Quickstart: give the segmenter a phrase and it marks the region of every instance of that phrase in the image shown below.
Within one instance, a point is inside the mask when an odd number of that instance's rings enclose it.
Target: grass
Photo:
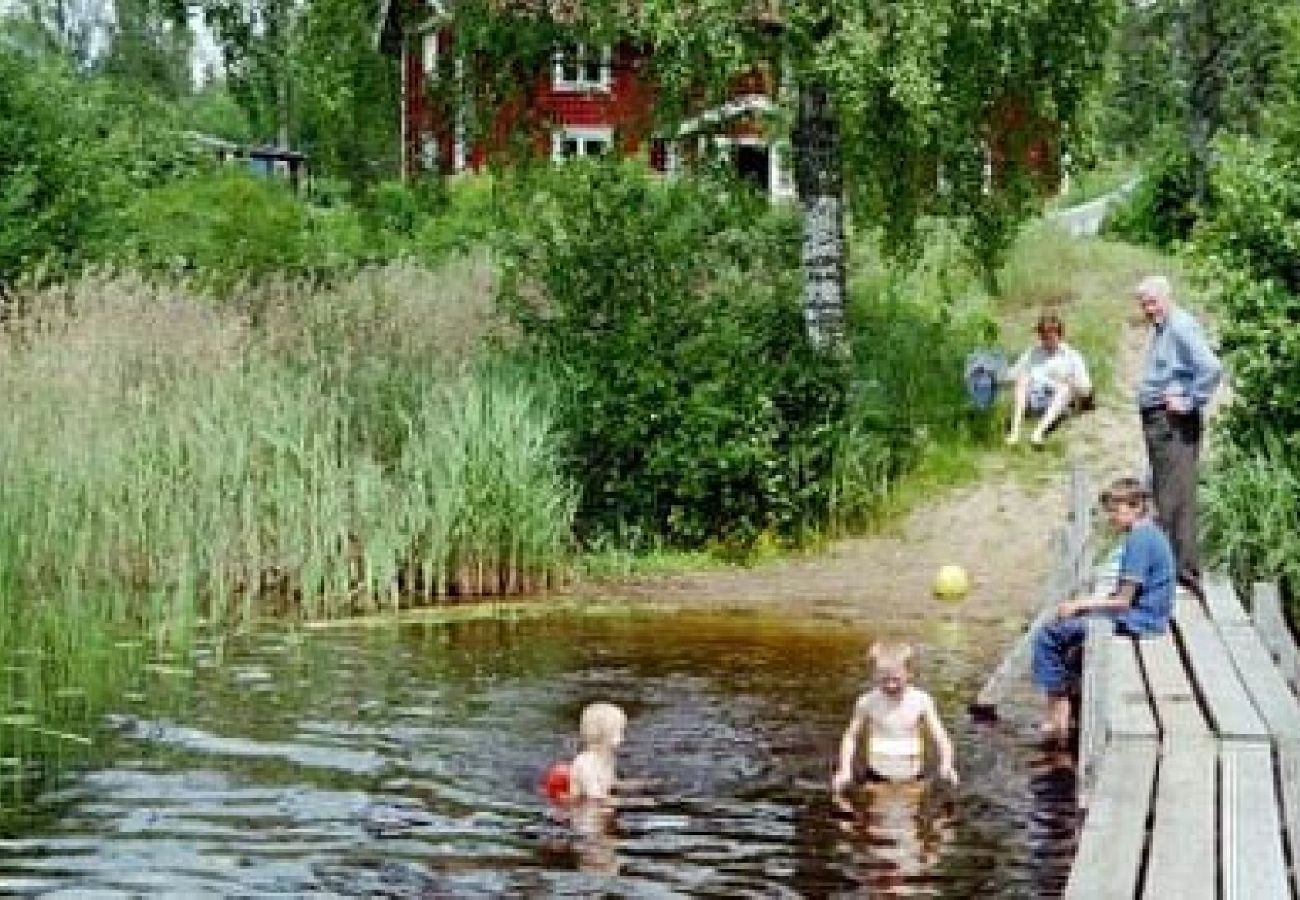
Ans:
[[[67,731],[61,689],[98,690],[115,682],[100,673],[121,629],[181,648],[199,625],[237,626],[265,615],[316,619],[349,615],[447,596],[539,591],[567,576],[576,496],[562,471],[545,391],[484,353],[492,323],[485,306],[482,263],[459,262],[438,274],[400,267],[363,274],[331,291],[285,282],[242,293],[236,305],[221,305],[178,284],[153,284],[134,278],[93,278],[16,298],[22,312],[0,338],[0,580],[0,657],[9,668],[0,702],[0,759],[30,757],[32,735]]]

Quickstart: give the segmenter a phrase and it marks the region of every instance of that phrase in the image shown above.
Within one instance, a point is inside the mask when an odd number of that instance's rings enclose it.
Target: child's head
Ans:
[[[1043,346],[1053,351],[1063,338],[1064,334],[1064,328],[1062,320],[1053,312],[1040,315],[1035,329]]]
[[[1147,515],[1149,492],[1141,482],[1134,478],[1127,477],[1115,480],[1100,496],[1101,504],[1112,526],[1122,531],[1127,531],[1135,522]]]
[[[886,694],[894,695],[901,694],[907,687],[910,677],[908,663],[912,656],[912,647],[905,643],[873,643],[867,654],[873,662],[875,683]]]
[[[626,715],[620,707],[607,702],[598,702],[587,705],[583,710],[580,719],[579,731],[583,747],[613,749],[622,744],[623,734],[627,720]]]

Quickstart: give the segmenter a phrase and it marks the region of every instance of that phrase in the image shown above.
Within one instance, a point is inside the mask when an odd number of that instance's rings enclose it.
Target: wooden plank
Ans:
[[[1141,639],[1137,644],[1164,743],[1168,746],[1190,739],[1209,740],[1212,736],[1211,727],[1201,710],[1196,698],[1195,691],[1171,635]]]
[[[1274,776],[1271,750],[1266,747],[1237,744],[1224,746],[1220,758],[1220,812],[1221,858],[1224,900],[1286,900],[1290,895],[1281,824],[1274,787]]]
[[[1220,740],[1267,743],[1270,739],[1267,727],[1255,709],[1239,677],[1218,631],[1195,602],[1179,603],[1175,612],[1175,628],[1190,666],[1193,679],[1208,716]]]
[[[1108,734],[1111,741],[1144,741],[1156,743],[1160,736],[1150,699],[1141,672],[1133,640],[1126,637],[1112,637],[1107,654],[1109,668],[1108,713]]]
[[[1282,820],[1293,855],[1300,851],[1300,744],[1288,741],[1280,741],[1276,750],[1282,808]],[[1292,888],[1300,897],[1300,861],[1293,865],[1291,874]]]
[[[1218,754],[1215,741],[1206,734],[1198,739],[1178,738],[1177,743],[1166,740],[1157,773],[1152,834],[1142,896],[1151,900],[1214,900],[1216,892],[1216,772]]]
[[[1211,620],[1218,625],[1249,625],[1250,621],[1229,580],[1223,573],[1210,573],[1205,578],[1204,589],[1206,610]]]
[[[1300,741],[1300,706],[1253,628],[1248,626],[1227,626],[1219,629],[1240,678],[1257,710],[1275,739]]]
[[[1300,689],[1300,654],[1285,618],[1281,603],[1279,587],[1276,583],[1258,582],[1253,585],[1252,602],[1252,617],[1255,627],[1292,690]]]
[[[1029,666],[1033,635],[1041,627],[1055,618],[1057,606],[1069,595],[1069,564],[1065,557],[1066,539],[1064,529],[1058,529],[1054,534],[1052,544],[1053,566],[1045,584],[1041,609],[1028,629],[1022,634],[987,680],[974,701],[969,705],[969,712],[977,718],[996,719],[997,710],[1010,685],[1023,678]]]
[[[1107,704],[1109,681],[1109,651],[1113,630],[1113,623],[1109,618],[1093,617],[1088,620],[1085,640],[1081,695],[1079,754],[1077,795],[1079,806],[1086,809],[1093,791],[1106,742]]]
[[[1106,754],[1098,774],[1097,790],[1084,821],[1078,849],[1064,894],[1065,900],[1131,900],[1136,895],[1146,838],[1146,824],[1159,751],[1154,741],[1113,745]]]

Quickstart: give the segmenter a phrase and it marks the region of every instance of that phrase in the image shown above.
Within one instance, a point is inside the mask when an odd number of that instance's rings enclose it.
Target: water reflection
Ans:
[[[1018,723],[976,729],[960,713],[988,666],[989,634],[906,635],[932,649],[918,669],[952,727],[965,782],[958,791],[873,792],[838,810],[829,799],[829,772],[843,722],[865,679],[864,649],[875,635],[834,623],[699,614],[674,616],[466,623],[318,634],[306,640],[265,632],[208,659],[178,703],[172,678],[165,694],[156,675],[141,682],[142,702],[123,704],[95,737],[99,756],[79,777],[23,806],[24,836],[0,842],[0,894],[33,894],[62,890],[240,894],[333,892],[346,895],[495,897],[504,895],[729,896],[1048,897],[1060,892],[1073,842],[1072,774],[1023,740]],[[589,822],[556,815],[535,788],[549,761],[574,755],[573,725],[584,703],[615,698],[631,717],[619,773],[657,781],[647,794]]]

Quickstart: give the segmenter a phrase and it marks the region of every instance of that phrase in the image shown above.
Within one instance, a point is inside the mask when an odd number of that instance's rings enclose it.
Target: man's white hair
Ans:
[[[1137,285],[1136,292],[1139,297],[1150,297],[1158,299],[1167,303],[1172,300],[1173,292],[1171,282],[1165,275],[1150,275],[1143,278]]]

